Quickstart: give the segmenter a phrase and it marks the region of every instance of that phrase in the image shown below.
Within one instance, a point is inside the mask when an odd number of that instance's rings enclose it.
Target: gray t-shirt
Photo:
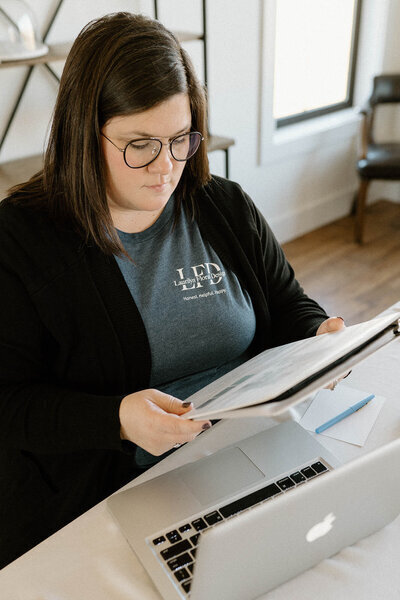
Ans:
[[[142,232],[131,234],[119,231],[120,238],[133,263],[126,258],[116,258],[118,264],[142,317],[149,340],[152,360],[150,386],[175,396],[182,400],[248,359],[247,350],[255,334],[255,317],[249,294],[242,289],[236,276],[226,268],[209,244],[202,239],[198,226],[182,209],[178,221],[174,226],[174,198],[172,197],[156,222],[149,228]]]
[[[117,258],[117,262],[143,319],[150,344],[152,361],[150,385],[184,399],[214,379],[246,360],[245,354],[255,334],[255,317],[250,298],[247,292],[241,288],[236,276],[225,268],[211,246],[202,239],[198,226],[182,210],[177,224],[173,228],[174,210],[172,197],[157,221],[149,228],[142,232],[133,234],[118,232],[122,242],[133,263],[124,258]]]

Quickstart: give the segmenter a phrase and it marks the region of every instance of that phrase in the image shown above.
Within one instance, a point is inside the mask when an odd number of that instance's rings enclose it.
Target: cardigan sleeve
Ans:
[[[275,342],[281,344],[286,343],[314,335],[319,326],[328,316],[323,308],[306,294],[296,278],[294,272],[274,234],[261,213],[250,199],[246,195],[253,217],[255,227],[260,244],[262,256],[263,267],[265,274],[265,292],[270,309],[272,331]]]
[[[1,294],[0,298],[0,446],[40,453],[51,453],[75,451],[86,449],[124,449],[120,439],[119,408],[122,396],[105,396],[81,392],[63,387],[53,380],[46,367],[46,356],[51,351],[49,338],[26,289],[16,274],[0,263]]]
[[[202,232],[231,269],[236,273],[243,286],[250,293],[257,318],[257,332],[256,351],[302,339],[314,335],[319,326],[328,316],[317,302],[308,297],[296,279],[293,269],[287,260],[281,247],[264,217],[251,199],[237,183],[214,175],[197,204],[198,217]]]

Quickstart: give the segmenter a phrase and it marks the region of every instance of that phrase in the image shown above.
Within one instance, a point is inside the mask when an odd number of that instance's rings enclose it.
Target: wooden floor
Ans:
[[[353,234],[353,217],[346,217],[283,245],[284,250],[295,271],[297,277],[307,294],[319,302],[330,316],[342,316],[349,325],[371,318],[392,304],[400,300],[400,204],[381,200],[368,207],[366,215],[365,241],[362,246],[355,244]]]

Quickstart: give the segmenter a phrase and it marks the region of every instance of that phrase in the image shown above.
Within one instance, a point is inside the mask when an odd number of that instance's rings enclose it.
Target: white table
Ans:
[[[0,598],[6,600],[160,600],[159,594],[107,511],[105,501],[101,503],[18,559],[0,572]],[[400,596],[400,517],[379,532],[343,551],[276,589],[262,596],[264,600],[307,600],[311,598],[327,600],[398,600]],[[342,461],[348,461],[400,436],[400,337],[355,368],[345,383],[384,396],[386,401],[364,447],[361,448],[323,436],[317,438]],[[253,418],[223,421],[157,465],[127,486],[134,485],[180,465],[211,453],[220,448],[275,424],[271,419]],[[297,410],[299,417],[306,407],[303,403]]]

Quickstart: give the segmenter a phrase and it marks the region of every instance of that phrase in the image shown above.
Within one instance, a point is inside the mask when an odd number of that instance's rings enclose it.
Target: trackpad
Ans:
[[[211,456],[194,463],[186,465],[179,470],[179,476],[185,484],[201,503],[205,505],[209,505],[223,498],[241,490],[264,479],[264,475],[244,453],[238,447],[234,447],[218,452]]]

